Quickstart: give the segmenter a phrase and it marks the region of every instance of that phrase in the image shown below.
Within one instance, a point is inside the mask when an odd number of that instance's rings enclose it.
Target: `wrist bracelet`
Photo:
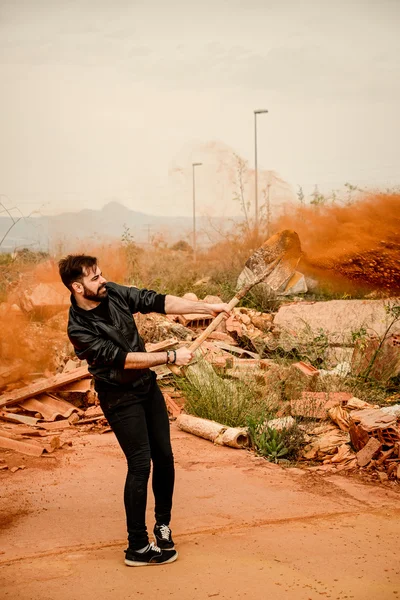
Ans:
[[[173,362],[175,365],[176,361],[176,350],[172,350],[174,354],[174,358]]]

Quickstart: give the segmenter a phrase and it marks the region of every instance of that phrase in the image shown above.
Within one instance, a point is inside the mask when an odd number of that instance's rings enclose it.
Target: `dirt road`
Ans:
[[[400,598],[400,568],[397,549],[400,530],[400,495],[385,487],[372,487],[339,475],[326,477],[278,467],[243,451],[215,447],[210,443],[180,432],[173,426],[172,432],[177,471],[173,532],[180,555],[178,561],[170,565],[131,569],[124,565],[125,531],[122,491],[126,466],[113,434],[76,436],[72,449],[40,460],[39,465],[14,474],[0,473],[1,499],[0,600],[62,600],[138,598],[190,600],[243,598],[285,600],[343,599],[384,600]],[[148,524],[152,528],[152,506],[150,502]]]

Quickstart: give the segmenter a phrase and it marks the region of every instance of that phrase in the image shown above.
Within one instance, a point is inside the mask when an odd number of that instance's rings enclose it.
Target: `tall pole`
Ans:
[[[203,164],[201,163],[192,163],[192,179],[193,201],[193,258],[195,262],[196,260],[196,214],[195,193],[195,167],[200,166]]]
[[[254,110],[254,133],[255,155],[255,212],[255,228],[258,229],[258,222],[259,218],[258,207],[258,174],[257,151],[257,114],[268,113],[268,110],[264,109],[259,110]]]

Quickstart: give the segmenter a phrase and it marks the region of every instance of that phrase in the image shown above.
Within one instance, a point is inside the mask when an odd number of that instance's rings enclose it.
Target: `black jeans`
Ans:
[[[158,524],[170,524],[174,481],[174,462],[170,439],[170,427],[165,401],[156,381],[155,374],[151,372],[139,389],[119,392],[99,391],[99,400],[104,413],[126,457],[128,469],[124,492],[124,501],[126,513],[129,547],[133,549],[140,549],[149,542],[145,519],[148,480],[150,473],[150,462],[153,462],[152,485],[155,501],[155,519]]]

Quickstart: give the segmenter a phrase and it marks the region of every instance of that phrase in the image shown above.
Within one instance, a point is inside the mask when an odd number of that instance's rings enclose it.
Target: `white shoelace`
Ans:
[[[162,539],[167,540],[169,540],[170,536],[170,528],[166,525],[161,525],[159,528],[159,530],[161,534]]]
[[[161,553],[161,549],[152,542],[151,541],[149,550],[152,550],[156,552]]]

